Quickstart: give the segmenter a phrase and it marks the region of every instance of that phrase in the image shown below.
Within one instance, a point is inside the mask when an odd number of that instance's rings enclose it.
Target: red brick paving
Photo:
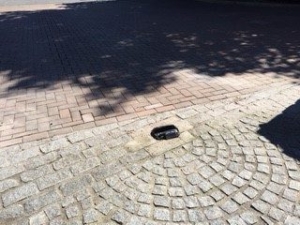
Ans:
[[[234,38],[239,38],[235,30],[228,31],[227,24],[237,19],[231,15],[232,9],[226,8],[211,15],[205,14],[206,10],[214,11],[209,7],[203,10],[200,6],[183,13],[181,6],[162,7],[151,4],[151,1],[140,3],[124,2],[71,5],[66,10],[38,11],[30,13],[20,12],[0,15],[0,33],[4,35],[0,52],[3,57],[0,64],[0,147],[45,138],[78,130],[166,111],[250,93],[266,88],[273,82],[291,82],[292,78],[285,76],[277,76],[276,70],[261,68],[261,65],[250,61],[266,52],[259,52],[262,44],[273,45],[272,40],[263,39],[258,42],[253,41],[251,49],[240,50],[240,56],[245,62],[234,59],[224,62],[223,56],[238,57],[227,47],[237,48]],[[200,27],[202,24],[209,25],[209,20],[227,13],[229,16],[211,23],[219,33],[215,35],[210,28]],[[248,25],[248,20],[245,19],[236,24],[238,30]],[[250,27],[249,33],[259,33],[263,35],[266,31]],[[180,10],[182,18],[185,22],[172,18]],[[207,43],[210,39],[218,43],[210,49]],[[210,70],[218,59],[220,65],[215,66],[218,72]],[[285,71],[277,71],[281,75],[286,75],[293,65]],[[206,15],[205,23],[199,23],[202,14]],[[288,41],[295,44],[300,38],[296,38]],[[277,35],[274,27],[269,34]],[[228,39],[226,44],[222,44],[223,38]],[[216,52],[225,51],[221,57]],[[294,29],[286,27],[286,33]],[[294,69],[294,75],[298,75],[299,71]],[[254,17],[259,15],[253,12]]]

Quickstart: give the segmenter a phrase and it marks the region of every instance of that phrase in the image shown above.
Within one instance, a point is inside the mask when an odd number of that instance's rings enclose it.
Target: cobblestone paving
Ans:
[[[292,225],[300,223],[299,193],[300,189],[300,164],[297,157],[293,158],[285,153],[286,149],[276,145],[264,135],[260,135],[260,129],[281,114],[291,121],[298,122],[295,116],[285,115],[286,111],[297,104],[300,91],[298,83],[272,86],[267,90],[250,95],[186,108],[80,131],[52,138],[4,148],[0,152],[0,189],[2,203],[0,207],[0,220],[2,224],[120,224],[280,224]],[[181,131],[180,138],[164,141],[157,141],[148,136],[150,131],[154,126],[175,123]],[[292,113],[299,115],[299,107]],[[289,134],[283,138],[289,143]]]

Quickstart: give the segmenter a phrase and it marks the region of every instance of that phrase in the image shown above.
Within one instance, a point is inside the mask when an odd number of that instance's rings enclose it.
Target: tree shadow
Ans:
[[[286,109],[280,114],[267,123],[260,125],[260,129],[259,129],[258,133],[266,138],[273,144],[280,147],[283,151],[283,153],[295,159],[300,160],[300,99],[297,102]]]
[[[244,73],[268,73],[273,72],[278,75],[300,76],[299,61],[300,33],[298,23],[300,16],[297,8],[250,6],[213,4],[190,1],[123,0],[70,4],[66,4],[64,9],[27,12],[13,12],[0,15],[0,77],[6,81],[1,84],[0,98],[8,97],[18,91],[30,89],[50,89],[65,83],[75,86],[87,87],[92,91],[86,94],[86,99],[110,99],[114,104],[103,105],[102,113],[106,114],[133,95],[138,95],[155,91],[164,84],[175,82],[176,78],[171,72],[182,69],[192,69],[200,76],[223,76],[229,73],[237,75]]]

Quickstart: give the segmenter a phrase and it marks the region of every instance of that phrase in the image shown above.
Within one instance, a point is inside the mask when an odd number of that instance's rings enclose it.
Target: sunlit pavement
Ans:
[[[0,48],[0,160],[0,190],[2,197],[0,220],[3,224],[164,224],[179,224],[299,224],[299,133],[298,79],[299,73],[299,31],[295,22],[299,17],[297,8],[268,8],[256,6],[223,5],[194,2],[110,1],[75,4],[24,6],[20,12],[13,7],[0,14],[0,30],[2,41]],[[181,132],[180,138],[165,141],[155,141],[149,134],[151,129],[162,124],[176,124]]]

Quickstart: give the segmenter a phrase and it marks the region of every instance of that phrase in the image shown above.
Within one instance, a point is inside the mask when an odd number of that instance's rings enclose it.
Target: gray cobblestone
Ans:
[[[184,192],[182,188],[177,188],[179,187],[173,188],[175,187],[169,187],[168,192],[171,197],[180,197],[184,196]]]
[[[141,181],[137,184],[139,185],[136,187],[139,192],[148,193],[151,189],[151,188],[148,184]],[[160,186],[158,189],[158,185],[156,185],[152,192],[153,194],[164,195],[165,192],[166,194],[167,188],[164,186]]]
[[[106,179],[106,183],[111,187],[114,187],[119,181],[119,179],[117,175],[113,175],[115,176],[112,176]]]
[[[59,138],[61,139],[54,140],[47,144],[45,144],[41,146],[40,147],[41,151],[45,153],[47,153],[61,149],[70,145],[70,141],[69,143],[66,138]]]
[[[212,175],[216,173],[210,168],[211,167],[206,166],[202,168],[201,168],[199,172],[203,177],[207,179],[208,178],[212,176]]]
[[[290,178],[291,178],[297,181],[300,181],[300,176],[298,172],[299,171],[293,171],[289,170],[288,173]]]
[[[286,212],[292,213],[294,208],[294,204],[291,202],[285,199],[281,199],[278,204],[278,208],[285,211]]]
[[[77,207],[79,206],[73,205],[72,206],[68,206],[66,209],[66,216],[69,218],[77,217],[79,215],[80,211],[81,210]]]
[[[295,205],[294,214],[295,215],[300,217],[300,205]]]
[[[252,205],[255,209],[264,214],[267,214],[268,213],[270,209],[270,205],[260,200],[253,202]]]
[[[218,190],[214,192],[211,194],[211,198],[212,197],[217,201],[219,201],[225,197],[225,193],[224,195],[221,191]]]
[[[291,180],[289,184],[289,188],[290,188],[294,190],[300,191],[300,182],[292,180]]]
[[[24,214],[24,210],[23,206],[18,204],[15,204],[11,206],[4,209],[1,209],[0,214],[0,221],[7,221],[16,218],[18,218]]]
[[[198,187],[204,192],[206,192],[213,188],[213,186],[208,182],[204,180],[203,182],[202,180],[202,182],[198,184]]]
[[[109,176],[121,171],[122,170],[122,166],[121,168],[117,163],[115,164],[106,165],[105,167],[98,167],[94,169],[93,168],[92,174],[94,178],[98,181],[99,181],[105,178],[109,177]]]
[[[162,195],[160,196],[166,195],[167,191],[167,187],[165,186],[159,185],[155,185],[153,190],[152,193],[152,194],[157,195]]]
[[[51,165],[44,165],[46,166],[39,167],[35,169],[31,170],[28,170],[24,172],[20,175],[22,181],[27,182],[32,181],[38,178],[46,175],[52,172],[54,172],[53,167],[52,169]]]
[[[3,181],[0,181],[0,193],[5,191],[11,188],[13,188],[19,185],[19,182],[17,180],[13,179],[7,179]]]
[[[263,190],[265,187],[266,186],[262,183],[256,180],[252,180],[250,183],[250,186],[255,189],[258,190]]]
[[[85,161],[84,162],[80,162],[76,164],[71,167],[71,172],[72,172],[74,176],[87,171],[96,167],[99,165],[100,165],[100,160],[96,157],[93,157],[89,158]]]
[[[124,193],[124,194],[127,198],[132,200],[136,198],[138,195],[139,194],[135,191],[131,189],[127,189]]]
[[[235,216],[233,217],[228,219],[227,221],[228,221],[230,225],[246,225],[246,224],[239,216]]]
[[[184,209],[185,207],[185,201],[184,203],[183,199],[180,198],[176,198],[172,200],[172,208],[175,209]]]
[[[243,171],[239,173],[239,177],[240,177],[246,180],[250,180],[252,176],[252,173],[251,172],[247,170],[243,170]]]
[[[113,209],[113,205],[109,202],[105,200],[101,200],[101,201],[96,207],[96,209],[102,213],[102,214],[107,215],[108,215],[109,212]]]
[[[212,206],[212,207],[207,208],[209,209],[204,210],[204,212],[207,218],[210,220],[221,218],[223,215],[222,211],[221,210],[221,209],[216,206]]]
[[[54,173],[49,174],[43,177],[38,178],[36,181],[37,184],[40,190],[42,190],[44,189],[52,186],[58,184],[64,180],[71,178],[72,176],[71,171],[70,173],[69,169],[63,169]]]
[[[58,217],[57,217],[50,221],[50,225],[66,225],[67,224],[64,219],[60,216]]]
[[[286,225],[298,225],[300,222],[300,218],[295,217],[291,216],[287,216],[287,218],[284,223]]]
[[[224,175],[222,176],[228,180],[231,180],[235,175],[235,174],[228,170],[225,170],[222,175]]]
[[[234,201],[230,200],[227,201],[223,204],[221,206],[222,209],[229,214],[231,214],[239,209],[239,207]]]
[[[116,194],[113,190],[107,187],[103,189],[98,193],[98,195],[107,200],[107,199],[111,198],[114,194]]]
[[[132,214],[136,214],[136,213],[138,210],[138,204],[137,204],[133,202],[127,202],[124,204],[124,208],[123,206],[124,210],[127,210],[125,211],[130,212]]]
[[[0,170],[0,181],[13,176],[24,171],[24,167],[22,166],[12,166],[8,167],[2,168]]]
[[[282,185],[277,184],[273,182],[270,182],[267,187],[267,189],[273,192],[273,193],[280,194],[284,188]]]
[[[84,211],[85,210],[89,208],[92,208],[94,205],[93,199],[90,197],[87,198],[80,201],[81,205],[81,207]]]
[[[285,164],[288,170],[295,170],[295,171],[299,169],[296,162],[292,161],[286,161]]]
[[[266,191],[262,194],[261,199],[264,200],[266,202],[271,203],[269,204],[274,205],[278,202],[279,198],[273,193],[269,191]]]
[[[249,187],[245,189],[243,193],[247,196],[252,199],[256,197],[258,193],[254,188],[250,187]]]
[[[124,154],[124,156],[120,159],[121,163],[125,165],[128,164],[142,160],[143,160],[149,157],[149,153],[144,150],[139,150],[139,151],[132,154],[127,154],[126,156],[126,152],[121,152],[121,153],[119,152],[120,155]]]
[[[128,201],[127,200],[127,198],[123,195],[118,193],[114,193],[111,197],[110,195],[110,199],[111,203],[119,207],[120,208],[122,208],[124,206],[124,202]]]
[[[100,218],[101,214],[96,210],[91,208],[91,209],[86,210],[83,214],[83,220],[85,224],[89,223],[98,222],[101,220],[101,216]]]
[[[101,162],[101,163],[106,164],[113,162],[119,159],[126,154],[126,150],[119,148],[114,148],[116,149],[112,149],[108,151],[104,152],[100,155],[99,154],[99,158]],[[126,156],[129,157],[131,156]]]
[[[148,172],[141,172],[140,174],[139,172],[138,178],[139,178],[145,182],[148,183],[152,180],[151,174]]]
[[[219,172],[223,170],[225,168],[223,166],[216,162],[213,162],[210,166],[217,172]]]
[[[14,165],[18,164],[24,161],[26,161],[31,158],[41,155],[41,153],[38,147],[33,147],[35,148],[28,149],[20,152],[14,155],[11,160],[11,163]]]
[[[215,204],[215,201],[209,196],[205,196],[203,197],[199,197],[198,199],[199,201],[201,206],[204,207],[210,206]]]
[[[191,196],[187,197],[184,198],[184,199],[186,207],[189,208],[194,208],[199,207],[199,203],[198,202],[197,197]]]
[[[117,183],[113,188],[115,191],[120,193],[125,191],[127,188],[127,186],[125,184],[121,183]]]
[[[293,202],[297,201],[298,197],[298,191],[293,190],[289,189],[286,189],[283,193],[283,197],[291,201],[295,201]]]
[[[151,171],[154,165],[153,164],[151,161],[148,161],[143,164],[143,169],[144,167],[147,171]]]
[[[131,217],[128,223],[126,224],[131,225],[145,224],[147,223],[148,225],[148,223],[146,219],[135,216],[131,216]]]
[[[73,143],[81,141],[89,138],[94,136],[94,135],[92,131],[77,131],[79,132],[75,132],[71,134],[67,137],[70,142]]]
[[[154,219],[161,221],[169,221],[170,219],[170,211],[167,209],[161,209],[157,208],[155,209],[154,210]]]
[[[89,197],[90,197],[91,194],[87,191],[85,190],[81,190],[77,192],[74,196],[77,200],[77,201],[81,201]]]
[[[173,212],[173,221],[176,222],[185,222],[187,219],[187,215],[185,211],[183,210],[177,210]]]
[[[223,185],[221,188],[221,189],[225,194],[230,195],[236,191],[239,190],[234,186],[233,185],[226,183],[228,184]]]
[[[239,193],[236,194],[233,198],[237,203],[241,205],[249,201],[250,201],[250,199],[244,195],[245,194],[239,192]]]
[[[59,204],[54,204],[47,206],[44,210],[47,216],[50,220],[61,215],[61,208]]]
[[[194,186],[187,184],[183,186],[184,189],[187,196],[198,194],[200,191],[198,187],[196,186]]]
[[[183,174],[188,175],[196,172],[196,165],[200,167],[201,167],[200,163],[201,163],[203,167],[204,165],[204,164],[200,162],[197,162],[197,164],[194,160],[194,162],[190,163],[186,166],[181,169],[181,172],[182,170]]]
[[[141,204],[137,213],[139,216],[148,217],[152,216],[151,215],[151,206],[143,204]]]
[[[44,212],[41,212],[37,214],[30,217],[29,220],[30,225],[41,225],[46,224],[48,223],[48,219]]]
[[[219,175],[214,175],[214,176],[209,179],[209,180],[213,185],[218,186],[223,185],[221,184],[225,183],[225,180]]]
[[[200,222],[205,221],[205,217],[204,213],[203,213],[199,210],[188,210],[188,216],[190,221],[193,222]]]
[[[122,181],[126,179],[132,175],[128,170],[123,170],[119,175],[119,177]]]
[[[287,181],[287,177],[286,177],[282,175],[277,174],[273,174],[271,178],[272,181],[279,184],[286,184]]]
[[[2,196],[3,203],[5,207],[12,204],[36,194],[40,192],[39,191],[37,187],[34,183],[30,183],[23,185],[16,188],[7,192],[4,194]]]
[[[97,193],[104,189],[106,187],[106,183],[104,181],[101,181],[97,182],[92,182],[91,187],[92,185],[93,190]]]
[[[168,208],[170,203],[170,201],[168,197],[160,196],[155,196],[154,199],[154,204],[155,206],[164,207]]]
[[[253,177],[254,179],[264,184],[267,184],[269,181],[269,177],[267,175],[260,173],[255,173]]]
[[[250,211],[249,212],[245,212],[241,214],[241,218],[248,224],[253,224],[257,223],[259,219],[257,215]]]
[[[182,185],[183,187],[182,182],[180,178],[170,178],[169,183],[170,181],[170,186],[173,187],[182,187]],[[167,185],[168,182],[166,180],[163,184]]]
[[[59,200],[60,199],[60,195],[56,192],[54,191],[50,191],[45,194],[39,196],[33,197],[25,201],[24,207],[25,207],[26,212],[30,213],[34,211],[36,211],[47,205]]]
[[[68,196],[64,198],[63,198],[61,202],[62,207],[64,207],[64,208],[70,205],[75,202],[76,202],[76,199],[72,196]]]
[[[260,163],[265,163],[265,164],[269,163],[268,157],[264,156],[257,156],[257,161]]]
[[[32,158],[25,163],[25,167],[28,169],[34,169],[38,167],[46,165],[57,160],[58,156],[57,152],[50,152],[50,153],[40,156]]]
[[[151,203],[153,198],[152,195],[143,193],[142,192],[138,199],[138,202],[143,203],[150,204]]]

